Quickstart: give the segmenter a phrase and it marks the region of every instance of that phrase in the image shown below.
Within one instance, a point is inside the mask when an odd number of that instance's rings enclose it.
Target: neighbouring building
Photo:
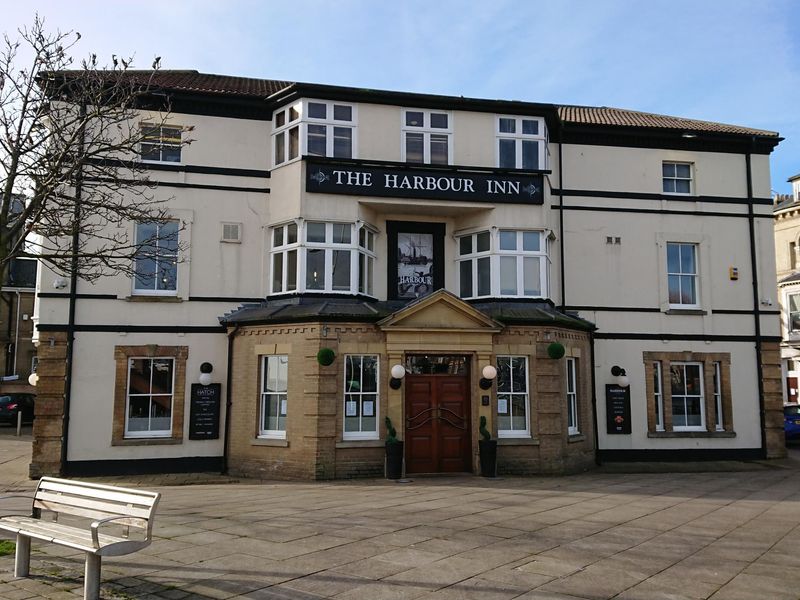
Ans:
[[[792,194],[776,196],[774,210],[775,248],[778,294],[781,319],[781,362],[783,386],[782,396],[784,403],[800,403],[800,261],[800,246],[800,177],[800,173],[788,179],[792,186]]]
[[[618,109],[428,95],[211,75],[188,71],[163,71],[154,76],[160,94],[171,98],[171,118],[141,150],[175,219],[158,232],[171,240],[136,261],[137,276],[78,283],[71,398],[66,437],[62,433],[68,294],[52,290],[53,273],[41,270],[34,336],[39,348],[39,400],[31,475],[65,470],[73,474],[218,469],[261,478],[322,479],[382,475],[384,468],[385,417],[389,416],[405,446],[405,473],[478,472],[478,427],[481,416],[498,442],[498,471],[512,474],[563,473],[589,468],[598,460],[687,460],[776,457],[784,454],[769,155],[781,139],[775,132]],[[152,235],[153,224],[130,223],[131,234]],[[176,144],[186,126],[193,128],[191,146]]]

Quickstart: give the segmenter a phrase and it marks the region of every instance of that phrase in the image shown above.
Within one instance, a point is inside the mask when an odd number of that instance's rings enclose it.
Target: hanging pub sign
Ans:
[[[606,408],[607,434],[631,434],[631,410],[630,387],[621,387],[617,385],[610,384],[606,384]]]
[[[543,174],[519,175],[507,173],[478,172],[465,170],[440,170],[386,166],[363,166],[355,164],[330,164],[306,158],[306,192],[366,196],[411,198],[529,204],[543,204]]]
[[[219,439],[221,393],[221,384],[215,383],[209,385],[191,384],[189,431],[189,440]]]
[[[387,233],[389,248],[388,290],[390,300],[409,300],[423,297],[444,286],[443,277],[444,238],[445,226],[441,223],[428,223],[387,221]]]

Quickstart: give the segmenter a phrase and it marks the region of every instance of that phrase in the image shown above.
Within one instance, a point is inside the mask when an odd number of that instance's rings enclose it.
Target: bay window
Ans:
[[[310,292],[339,293],[372,295],[374,282],[374,231],[361,224],[314,221],[300,221],[272,227],[271,280],[271,293],[276,294],[294,292]]]
[[[354,105],[318,100],[302,100],[292,105],[277,110],[273,115],[273,165],[277,166],[297,159],[304,155],[341,158],[355,158],[355,141],[356,109]]]
[[[547,297],[547,287],[548,260],[546,248],[546,239],[542,231],[506,230],[502,229],[494,232],[486,231],[463,235],[458,238],[458,264],[460,294],[462,298],[491,297]]]

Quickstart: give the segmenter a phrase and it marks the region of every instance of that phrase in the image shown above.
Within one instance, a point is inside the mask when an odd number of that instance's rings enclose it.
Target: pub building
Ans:
[[[776,318],[769,154],[781,139],[775,132],[619,109],[415,94],[203,74],[193,71],[161,71],[155,75],[156,93],[172,102],[168,124],[151,128],[140,155],[175,221],[164,224],[130,223],[130,235],[166,234],[167,242],[135,260],[136,274],[78,283],[74,296],[46,267],[40,271],[35,319],[39,359],[37,413],[31,475],[194,471],[220,471],[260,478],[322,479],[384,476],[388,416],[403,444],[404,473],[478,473],[481,417],[497,446],[498,474],[558,474],[584,470],[604,461],[741,459],[783,456],[778,322]],[[65,388],[64,359],[68,337],[74,335],[74,358]],[[70,303],[77,310],[74,325],[67,324]],[[193,144],[179,144],[190,126]],[[143,128],[153,116],[142,109]]]

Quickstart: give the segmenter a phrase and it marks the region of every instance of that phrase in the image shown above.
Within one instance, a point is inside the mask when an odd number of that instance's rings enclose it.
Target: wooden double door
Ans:
[[[455,473],[472,471],[471,448],[469,378],[465,375],[407,375],[405,382],[405,403],[406,473]]]

